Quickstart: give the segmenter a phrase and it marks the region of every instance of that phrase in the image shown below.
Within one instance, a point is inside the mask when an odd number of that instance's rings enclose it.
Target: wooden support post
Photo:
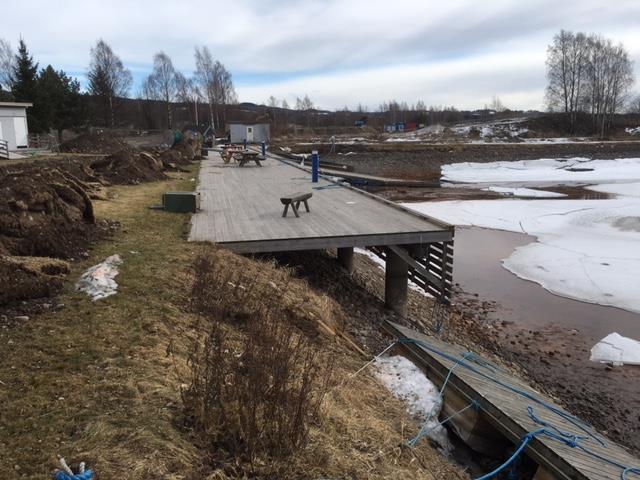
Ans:
[[[408,285],[408,266],[404,259],[387,246],[386,248],[385,287],[385,306],[391,309],[402,316],[406,316],[406,312]]]
[[[349,274],[352,274],[354,270],[354,251],[353,247],[346,247],[342,248],[337,248],[337,257],[340,264],[346,269]]]

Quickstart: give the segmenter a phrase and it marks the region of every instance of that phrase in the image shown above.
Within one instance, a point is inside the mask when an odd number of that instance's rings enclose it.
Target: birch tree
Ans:
[[[14,54],[11,47],[10,43],[0,37],[0,89],[11,90],[11,84],[12,72],[15,60]]]
[[[89,82],[88,89],[91,94],[99,98],[103,103],[105,119],[105,125],[115,126],[115,113],[119,103],[119,98],[127,97],[133,80],[130,71],[125,68],[121,60],[104,40],[100,39],[90,52],[91,58],[89,69],[87,75]]]
[[[162,101],[165,106],[167,126],[171,130],[173,121],[173,103],[177,98],[178,91],[179,75],[176,71],[169,56],[162,51],[154,55],[153,66],[153,70],[146,80],[145,88],[149,93],[152,99]]]

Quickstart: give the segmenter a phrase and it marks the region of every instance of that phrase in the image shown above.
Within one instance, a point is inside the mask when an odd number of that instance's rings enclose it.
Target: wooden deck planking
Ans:
[[[412,243],[450,240],[453,236],[453,228],[436,221],[402,210],[354,189],[339,185],[324,178],[313,185],[308,172],[286,162],[271,158],[263,162],[263,167],[250,165],[240,168],[235,163],[225,164],[214,154],[202,162],[198,190],[201,194],[201,211],[193,216],[190,241],[212,241],[241,252],[288,250],[344,246],[344,242],[359,246]],[[312,191],[314,196],[309,200],[310,214],[302,209],[299,218],[295,218],[290,211],[288,217],[283,218],[280,197],[294,193]],[[338,246],[336,239],[343,239]]]
[[[494,417],[493,424],[515,443],[519,442],[527,432],[537,430],[540,426],[533,422],[528,415],[527,406],[532,405],[535,415],[543,421],[554,425],[562,431],[580,435],[585,433],[573,424],[532,401],[517,395],[487,379],[466,369],[458,367],[453,372],[450,382],[470,397],[480,401],[484,412]],[[621,469],[585,453],[580,450],[543,436],[538,436],[525,451],[536,460],[547,459],[565,474],[567,478],[579,478],[599,480],[620,478]],[[583,445],[595,453],[612,459],[623,465],[635,467],[640,467],[640,460],[632,456],[622,448],[600,434],[595,433],[607,446],[603,447],[593,439],[585,440]],[[389,330],[409,338],[421,340],[439,350],[447,353],[455,358],[461,358],[467,350],[461,347],[445,343],[396,324],[390,324]],[[506,372],[500,371],[495,375],[498,379],[516,387],[561,410],[565,410],[518,378]],[[418,345],[414,345],[424,356],[428,357],[431,364],[439,366],[439,375],[444,376],[455,363],[432,353]]]

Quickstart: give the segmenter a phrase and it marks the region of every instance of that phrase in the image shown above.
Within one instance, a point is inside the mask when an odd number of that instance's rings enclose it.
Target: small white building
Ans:
[[[253,143],[270,142],[270,127],[269,123],[255,123],[233,122],[228,122],[229,129],[230,143],[237,144],[243,143],[245,140],[249,143]]]
[[[4,102],[0,102],[0,140],[8,141],[8,150],[14,150],[24,148],[28,148],[28,130],[26,109],[33,106],[33,103]]]

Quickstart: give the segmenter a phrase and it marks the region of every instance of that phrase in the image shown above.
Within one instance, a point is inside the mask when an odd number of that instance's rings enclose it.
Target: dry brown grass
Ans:
[[[184,428],[180,392],[189,370],[187,363],[194,341],[205,336],[208,319],[189,308],[189,293],[194,278],[188,267],[200,253],[217,254],[230,266],[279,285],[285,285],[314,309],[303,312],[291,305],[292,318],[311,327],[325,352],[335,358],[336,376],[341,378],[358,369],[364,360],[341,338],[335,343],[331,331],[340,327],[342,314],[330,299],[320,296],[272,264],[250,260],[207,246],[188,244],[183,240],[188,217],[145,208],[159,201],[162,191],[190,189],[194,173],[163,182],[112,188],[115,200],[96,203],[96,216],[120,221],[123,229],[111,239],[96,246],[89,259],[73,266],[62,294],[55,301],[65,306],[39,315],[15,328],[0,330],[0,468],[8,478],[44,479],[55,464],[55,455],[62,454],[71,462],[83,460],[103,479],[124,478],[131,480],[168,479],[234,479],[233,468],[216,468],[191,430]],[[412,452],[392,449],[419,426],[407,416],[405,409],[366,372],[328,394],[321,410],[324,421],[309,424],[308,447],[288,458],[288,478],[459,478],[459,472],[425,443]],[[93,303],[84,294],[73,291],[73,282],[83,270],[115,252],[123,255],[118,294]]]

